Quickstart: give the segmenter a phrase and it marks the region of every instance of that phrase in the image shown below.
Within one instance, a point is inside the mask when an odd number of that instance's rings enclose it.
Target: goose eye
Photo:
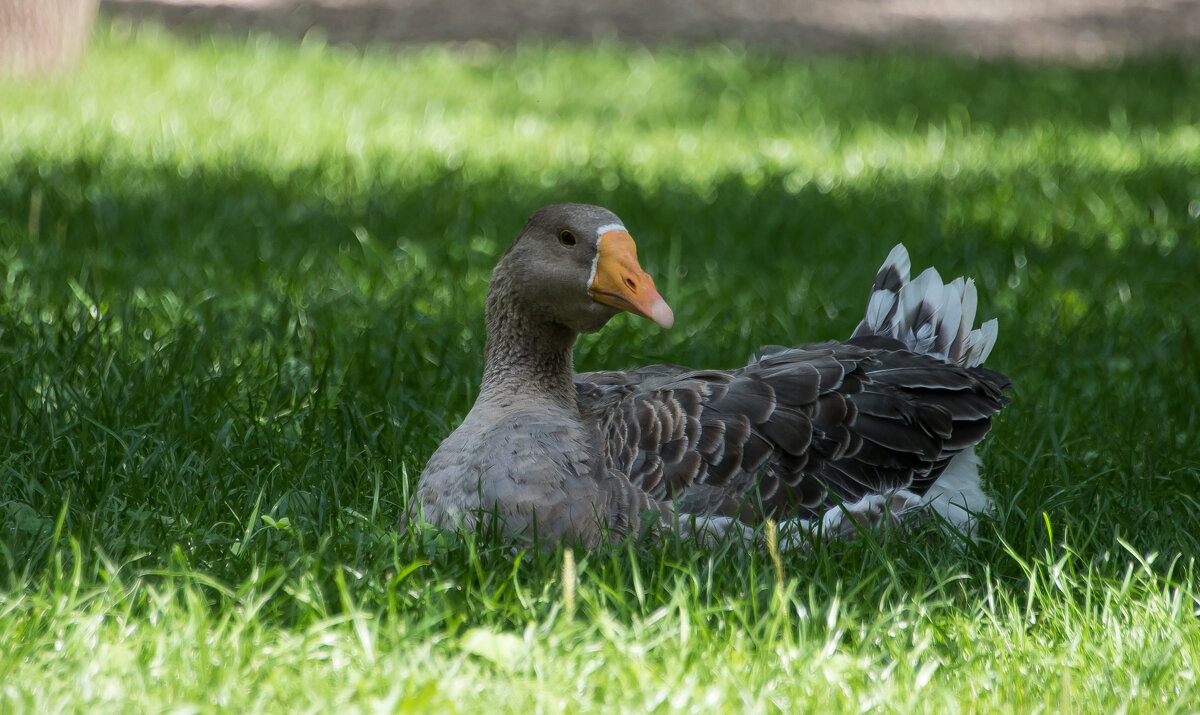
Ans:
[[[568,247],[574,247],[577,243],[577,239],[574,233],[567,229],[560,231],[558,235],[559,240],[562,245]]]

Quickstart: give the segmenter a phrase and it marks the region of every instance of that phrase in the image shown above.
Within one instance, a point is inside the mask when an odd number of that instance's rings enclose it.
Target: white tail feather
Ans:
[[[900,242],[890,251],[880,271],[890,266],[894,269],[903,282],[907,282],[911,273],[911,263],[909,255],[905,246]]]
[[[906,248],[901,244],[897,244],[890,252],[877,273],[876,280],[869,298],[865,318],[855,330],[854,335],[895,335],[899,328],[894,322],[897,311],[897,297],[901,288],[909,282],[911,264]]]
[[[943,360],[949,360],[961,327],[963,279],[961,277],[944,286],[941,318],[938,323],[936,331],[937,335],[931,354]]]
[[[967,278],[964,286],[962,302],[962,320],[960,332],[964,334],[971,329],[975,318],[978,303],[977,290],[973,279]]]
[[[973,328],[978,299],[975,282],[968,278],[957,278],[945,285],[936,269],[928,268],[910,282],[911,261],[903,244],[896,244],[879,270],[868,303],[864,319],[854,331],[854,336],[876,335],[894,338],[904,343],[908,349],[966,367],[980,366],[993,348],[998,334],[998,325],[995,319],[988,320],[977,329]]]
[[[982,324],[979,329],[971,331],[966,337],[963,360],[961,364],[968,367],[975,367],[983,364],[993,348],[998,335],[998,324],[996,319],[992,319]]]
[[[900,310],[897,322],[906,328],[904,334],[913,336],[911,341],[905,340],[909,347],[917,352],[928,354],[932,353],[936,335],[936,328],[942,307],[944,287],[939,274],[933,267],[924,271],[913,281],[900,290]]]
[[[866,312],[865,321],[872,334],[877,334],[882,330],[886,330],[885,326],[890,312],[895,306],[895,296],[887,291],[875,291],[870,296]]]

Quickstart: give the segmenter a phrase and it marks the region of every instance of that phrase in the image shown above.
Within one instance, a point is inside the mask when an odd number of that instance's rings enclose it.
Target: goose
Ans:
[[[973,329],[978,296],[972,280],[959,278],[945,284],[932,267],[910,282],[910,259],[903,244],[896,245],[878,271],[863,319],[847,341],[764,348],[745,366],[729,370],[700,370],[666,364],[621,371],[574,373],[572,351],[579,334],[597,332],[618,313],[628,312],[670,329],[675,316],[637,260],[636,244],[621,219],[604,207],[558,203],[536,210],[498,261],[487,291],[484,365],[478,397],[463,421],[436,449],[419,478],[416,497],[425,522],[437,528],[467,530],[484,526],[512,541],[550,546],[564,541],[590,547],[631,535],[675,532],[711,544],[730,537],[752,541],[769,518],[786,534],[805,541],[855,538],[862,530],[916,523],[915,515],[939,514],[943,523],[972,536],[978,517],[993,508],[981,485],[975,446],[985,437],[1011,386],[1006,376],[981,366],[997,339],[995,318]]]

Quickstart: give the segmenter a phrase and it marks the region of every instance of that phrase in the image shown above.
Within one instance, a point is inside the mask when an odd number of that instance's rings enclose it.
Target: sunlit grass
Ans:
[[[1057,710],[1170,712],[1194,710],[1200,607],[1193,555],[1200,550],[1200,473],[1197,466],[1200,289],[1200,63],[1166,60],[1087,70],[906,57],[792,59],[718,47],[650,53],[611,46],[351,51],[263,38],[184,40],[121,25],[103,28],[79,76],[0,90],[0,710],[370,710],[595,709],[999,711]],[[483,294],[492,264],[534,207],[563,199],[603,203],[623,216],[678,320],[671,332],[625,317],[581,343],[576,363],[585,370],[663,360],[706,367],[736,366],[758,345],[844,337],[858,320],[874,269],[895,241],[906,242],[916,264],[979,279],[982,317],[999,317],[1002,337],[990,363],[1014,377],[1016,401],[1000,418],[982,456],[1001,511],[975,547],[955,548],[928,535],[851,544],[812,559],[784,558],[782,591],[767,554],[701,550],[679,542],[580,554],[575,585],[563,584],[563,552],[514,554],[502,545],[396,530],[398,515],[426,457],[472,403],[480,366]]]

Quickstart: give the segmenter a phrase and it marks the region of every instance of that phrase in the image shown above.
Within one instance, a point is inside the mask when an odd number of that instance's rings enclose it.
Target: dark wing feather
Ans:
[[[853,501],[868,493],[907,487],[920,493],[932,483],[954,454],[983,438],[990,426],[990,417],[1006,403],[1007,378],[986,369],[955,367],[935,358],[908,352],[899,341],[871,336],[844,343],[828,343],[789,349],[772,348],[748,366],[730,371],[697,371],[674,365],[657,365],[631,371],[584,373],[575,378],[581,410],[593,419],[607,441],[609,467],[630,475],[653,499],[673,499],[682,511],[706,511],[754,522],[765,517],[814,516],[838,501]]]
[[[1002,394],[1012,386],[1008,379],[999,373],[981,368],[964,368],[933,357],[909,352],[899,342],[884,338],[853,338],[849,343],[869,348],[876,363],[864,370],[870,380],[853,400],[860,412],[851,429],[863,438],[862,449],[838,461],[835,469],[827,468],[823,478],[833,485],[849,476],[859,481],[877,481],[883,489],[907,488],[919,494],[929,488],[956,453],[980,442],[990,429],[991,417],[1011,401]]]

